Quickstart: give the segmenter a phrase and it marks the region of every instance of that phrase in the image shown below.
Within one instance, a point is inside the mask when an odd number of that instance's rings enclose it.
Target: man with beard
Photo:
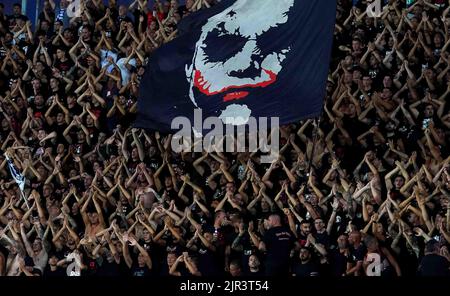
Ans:
[[[56,253],[53,253],[49,254],[48,264],[44,271],[43,276],[46,277],[59,277],[66,276],[66,273],[63,268],[59,267],[57,264],[59,260]]]
[[[265,271],[261,270],[261,264],[259,259],[257,255],[255,254],[253,254],[249,257],[248,262],[249,269],[248,272],[247,271],[245,275],[248,276],[263,276]]]
[[[346,234],[341,234],[337,239],[337,248],[332,250],[330,255],[331,271],[332,275],[338,277],[345,275],[346,271],[351,267],[349,258],[350,254],[348,244],[348,238]]]
[[[300,224],[300,230],[297,235],[299,244],[303,247],[307,242],[307,238],[308,236],[311,232],[311,223],[307,220],[302,220],[302,222]]]
[[[353,275],[356,276],[361,276],[363,271],[362,269],[364,257],[367,251],[365,247],[361,241],[361,234],[358,230],[353,230],[349,235],[348,241],[350,245],[350,256],[352,263],[352,267],[345,272],[345,276]]]
[[[310,249],[303,246],[300,250],[299,256],[300,262],[294,265],[292,269],[292,276],[299,277],[319,276],[319,272],[320,270],[318,264],[315,263],[312,257]]]
[[[22,8],[21,4],[17,3],[16,2],[13,6],[13,14],[9,16],[9,28],[12,29],[16,26],[17,20],[17,19],[22,18],[26,19],[25,20],[25,21],[29,19],[24,15],[22,13]]]

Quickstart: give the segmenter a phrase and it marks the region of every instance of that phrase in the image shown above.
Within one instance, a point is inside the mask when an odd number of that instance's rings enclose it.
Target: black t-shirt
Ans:
[[[139,243],[150,255],[152,248],[153,250],[153,241],[151,239],[148,241],[146,241],[142,239],[139,242]]]
[[[362,207],[361,205],[357,205],[356,210],[356,214],[354,218],[352,220],[352,224],[354,224],[358,229],[362,229],[365,227],[366,223],[363,218],[362,211]]]
[[[97,274],[99,267],[99,263],[98,265],[97,259],[95,259],[88,257],[84,257],[86,258],[85,265],[87,266],[87,270],[83,270],[84,275],[88,276],[92,276]]]
[[[124,275],[129,276],[130,274],[130,269],[126,263],[124,259],[123,261],[122,257],[118,266],[119,268],[120,275]]]
[[[364,258],[366,253],[366,249],[364,245],[360,244],[357,248],[351,247],[350,248],[350,259],[351,261],[356,263],[359,261],[364,261]]]
[[[322,233],[314,233],[313,235],[316,240],[317,243],[322,244],[325,248],[329,248],[330,246],[330,239],[328,234],[326,231]]]
[[[65,61],[56,60],[55,62],[54,67],[60,71],[62,75],[66,75],[69,71],[74,65],[73,61],[69,59],[68,59]]]
[[[217,254],[214,252],[210,250],[205,247],[201,247],[200,249],[199,247],[197,254],[198,260],[198,264],[199,264],[198,268],[202,275],[213,276],[219,276],[220,274],[220,270],[218,265],[218,261]]]
[[[137,165],[141,162],[138,158],[135,162],[130,156],[128,163],[126,165],[130,172],[131,173],[133,174],[135,172]]]
[[[450,276],[450,264],[448,260],[442,256],[435,254],[428,254],[423,257],[419,265],[418,271],[418,275],[423,276]]]
[[[185,16],[184,15],[189,13],[189,11],[186,7],[186,5],[180,5],[178,8],[178,12],[181,17]]]
[[[297,237],[297,239],[299,243],[301,247],[302,245],[302,247],[306,245],[307,241],[307,235],[302,234],[299,230],[298,232]]]
[[[76,228],[79,233],[83,233],[84,235],[85,227],[85,226],[83,218],[81,214],[81,213],[78,212],[75,216],[74,214],[71,215],[72,217],[75,221],[77,225],[77,227]],[[76,182],[77,180],[75,182],[71,182],[74,184],[75,188],[80,188],[81,186],[82,185],[78,182]]]
[[[139,239],[139,244],[145,249],[152,259],[156,256],[154,254],[155,252],[155,246],[158,244],[153,243],[153,242],[150,238],[149,242],[142,239],[140,241]],[[162,261],[158,260],[152,260],[152,269],[154,269],[156,271],[160,270]]]
[[[156,156],[149,157],[147,161],[145,162],[147,165],[147,167],[153,168],[154,172],[155,171],[158,169],[162,162],[160,158],[159,157],[155,155]]]
[[[294,265],[292,269],[292,275],[298,277],[302,277],[317,276],[320,274],[320,270],[319,265],[314,262],[311,260],[308,262],[303,264],[299,262]]]
[[[13,15],[7,16],[9,23],[10,30],[11,29],[13,29],[16,24],[17,19],[22,18],[25,20],[28,20],[28,17],[22,14],[11,14]]]
[[[412,249],[407,247],[405,238],[401,237],[399,242],[398,245],[400,247],[400,251],[397,257],[397,260],[400,266],[401,267],[406,266],[409,268],[402,268],[402,276],[405,277],[415,277],[416,275],[419,263],[419,259],[416,256]]]
[[[1,25],[5,28],[9,25],[8,21],[8,17],[3,13],[1,13],[0,16],[0,21]]]
[[[341,253],[339,249],[333,249],[331,253],[329,259],[330,259],[332,276],[341,276],[346,272],[347,268],[347,263],[349,262],[349,258],[346,254]]]
[[[289,265],[290,257],[290,252],[293,246],[294,242],[294,237],[291,232],[287,227],[283,226],[278,226],[267,230],[264,236],[263,241],[265,244],[267,253],[266,262],[266,267],[269,272],[271,267],[284,267]]]
[[[239,240],[239,245],[242,245],[242,250],[238,251],[231,249],[230,257],[230,261],[234,260],[238,260],[241,261],[242,265],[242,269],[245,273],[249,271],[248,260],[249,262],[249,257],[257,251],[253,245],[252,245],[250,237],[246,232]],[[236,232],[233,236],[233,241],[239,236]]]
[[[70,254],[74,250],[70,250],[67,246],[63,245],[61,249],[57,249],[51,250],[54,252],[58,259],[59,260],[63,259],[65,257]]]
[[[98,137],[100,132],[99,131],[94,125],[92,126],[87,126],[86,124],[86,127],[88,131],[89,135],[87,136],[91,139],[91,143],[95,143],[94,144],[98,142]],[[133,172],[134,174],[134,171]]]
[[[170,276],[169,271],[170,270],[168,265],[166,264],[164,264],[161,268],[159,272],[159,275],[162,276]]]
[[[67,108],[69,112],[72,117],[75,115],[80,115],[82,113],[83,109],[80,105],[76,104],[74,106],[70,107]]]
[[[184,202],[178,197],[178,193],[172,188],[168,190],[169,189],[163,188],[159,193],[160,197],[161,195],[162,197],[165,192],[169,200],[171,201],[174,200],[175,202],[175,206],[178,208],[176,209],[184,210],[184,209],[186,206]]]
[[[45,105],[38,106],[33,103],[35,102],[31,102],[29,105],[30,107],[33,111],[33,115],[36,117],[42,117],[40,118],[44,119],[44,117],[46,110],[47,109]]]
[[[68,125],[64,123],[59,125],[59,124],[54,123],[52,126],[53,131],[55,131],[57,135],[56,138],[57,143],[67,143],[67,141],[64,136],[63,134]]]
[[[139,277],[146,277],[151,276],[151,270],[145,264],[143,267],[139,267],[137,263],[133,263],[133,264],[130,271],[132,276]]]
[[[55,14],[51,9],[47,9],[47,11],[46,11],[48,16],[52,22],[55,20]],[[45,16],[44,11],[42,11],[41,13],[40,11],[39,17],[38,17],[40,21],[42,21],[47,20]]]
[[[98,270],[97,274],[100,276],[118,276],[122,275],[120,269],[120,265],[115,262],[113,262],[111,263],[105,260],[102,265],[98,268]]]
[[[63,277],[67,275],[65,271],[60,267],[56,267],[58,268],[54,271],[53,272],[50,268],[50,266],[46,266],[43,276],[46,277]]]
[[[356,142],[357,137],[367,130],[367,127],[363,122],[359,121],[358,117],[356,116],[352,118],[348,116],[344,116],[342,120],[344,127],[350,135],[353,141]]]

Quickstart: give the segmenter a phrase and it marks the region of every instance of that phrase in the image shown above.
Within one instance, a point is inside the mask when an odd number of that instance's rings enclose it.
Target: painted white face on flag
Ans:
[[[201,94],[215,98],[219,97],[224,102],[231,102],[225,110],[221,110],[220,117],[224,123],[238,125],[245,124],[252,112],[245,103],[245,98],[251,93],[252,89],[266,87],[276,82],[278,75],[282,69],[282,64],[290,50],[289,46],[267,52],[263,52],[260,47],[260,42],[266,32],[287,23],[289,10],[294,6],[294,0],[263,1],[259,0],[237,0],[234,4],[220,13],[210,18],[202,28],[201,36],[197,42],[192,64],[186,67],[186,73],[190,88],[189,96],[196,107],[202,108],[196,94]],[[215,56],[217,48],[232,46],[230,50],[224,49],[227,57],[219,60]]]

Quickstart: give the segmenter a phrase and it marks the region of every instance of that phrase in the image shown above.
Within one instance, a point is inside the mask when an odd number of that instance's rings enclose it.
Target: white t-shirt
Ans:
[[[125,61],[128,59],[126,58],[122,58],[118,60],[117,64],[121,72],[122,80],[122,86],[126,85],[130,80],[131,78],[131,73],[128,69],[125,64]],[[137,59],[133,58],[129,60],[128,64],[134,66],[135,68],[136,64],[136,60]]]
[[[38,256],[33,257],[34,263],[36,268],[38,268],[43,272],[47,264],[48,260],[48,253],[44,250],[46,249],[42,249]]]
[[[108,57],[112,57],[113,60],[116,64],[117,60],[117,55],[115,52],[108,50],[102,49],[100,50],[101,56],[101,65],[102,69],[104,67],[109,63],[107,59]],[[107,69],[107,73],[112,73],[110,72],[114,69],[114,65],[110,65]]]

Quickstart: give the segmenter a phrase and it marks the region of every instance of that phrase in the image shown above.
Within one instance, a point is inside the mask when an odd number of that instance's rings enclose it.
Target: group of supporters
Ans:
[[[154,51],[177,36],[177,24],[186,16],[216,4],[214,0],[160,1],[135,0],[128,6],[118,5],[115,0],[81,0],[81,14],[71,17],[67,14],[68,0],[45,0],[36,25],[23,14],[20,4],[14,4],[12,13],[0,8],[0,275],[9,276],[185,276],[245,276],[371,276],[449,275],[450,259],[450,105],[449,2],[440,0],[388,1],[378,19],[366,14],[367,1],[338,0],[333,50],[322,117],[283,126],[280,130],[280,156],[272,164],[261,163],[261,153],[191,152],[176,153],[171,150],[171,136],[131,127],[136,116],[139,87],[147,61]],[[23,194],[11,174],[6,156],[26,179]]]

